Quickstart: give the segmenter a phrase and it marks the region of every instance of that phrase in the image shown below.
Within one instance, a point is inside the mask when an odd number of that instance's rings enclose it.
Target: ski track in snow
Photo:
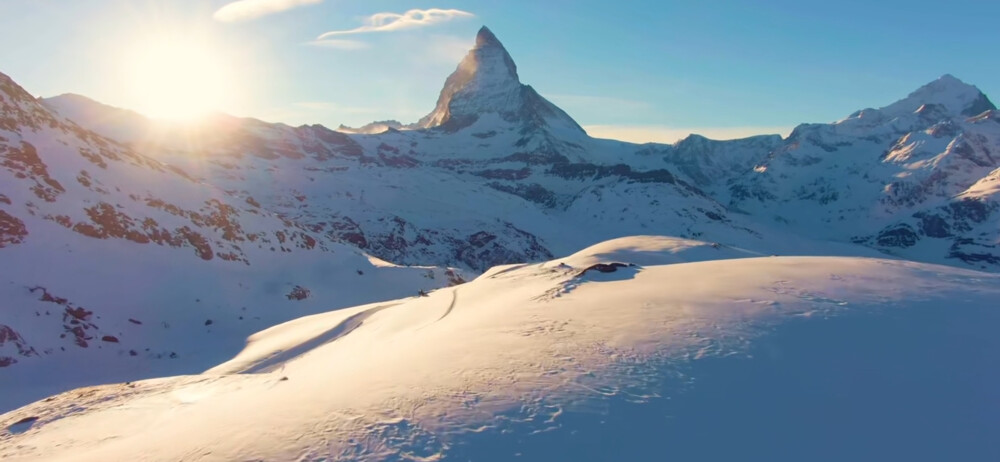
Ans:
[[[444,312],[436,321],[441,321],[451,313],[455,306],[458,300],[458,287],[450,290],[452,298],[450,303]]]

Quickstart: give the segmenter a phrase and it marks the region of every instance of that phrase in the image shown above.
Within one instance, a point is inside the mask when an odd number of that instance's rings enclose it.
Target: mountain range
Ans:
[[[856,261],[882,262],[889,274],[936,271],[966,281],[986,293],[1000,262],[1000,111],[975,87],[947,74],[885,107],[862,109],[836,122],[801,124],[789,136],[765,135],[723,142],[693,135],[673,144],[637,144],[591,137],[570,116],[520,80],[514,60],[493,33],[484,26],[466,57],[446,80],[433,111],[413,124],[380,121],[357,129],[274,123],[217,114],[196,125],[165,123],[72,94],[37,99],[0,73],[0,283],[0,411],[75,387],[213,370],[225,374],[275,369],[295,358],[245,352],[228,364],[251,334],[304,316],[319,315],[325,329],[354,329],[377,309],[368,304],[407,297],[416,305],[462,289],[437,290],[478,278],[468,291],[516,290],[485,280],[505,273],[497,265],[536,263],[511,272],[527,281],[546,281],[545,271],[568,261],[557,259],[601,242],[636,235],[671,236],[669,248],[698,249],[687,261],[780,258],[772,272],[839,265],[848,278]],[[608,261],[581,256],[558,273],[561,283],[536,282],[546,301],[572,291],[579,269]],[[865,278],[878,278],[878,263],[857,264]],[[616,243],[624,250],[648,247],[641,240]],[[629,261],[639,265],[663,265],[661,242],[653,262]],[[652,335],[630,324],[636,343]],[[358,305],[369,307],[339,314],[321,312]],[[796,259],[792,256],[834,256],[846,260]],[[284,342],[273,327],[263,341]],[[396,321],[379,314],[390,331]],[[755,272],[746,262],[740,274]]]

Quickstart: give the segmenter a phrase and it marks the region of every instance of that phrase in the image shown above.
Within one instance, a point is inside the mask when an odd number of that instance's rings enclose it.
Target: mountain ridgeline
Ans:
[[[482,28],[471,51],[447,79],[433,112],[411,125],[386,120],[357,130],[279,124],[217,114],[196,127],[168,125],[73,94],[38,100],[0,73],[0,259],[0,293],[20,305],[7,307],[0,329],[0,367],[23,368],[25,376],[40,378],[56,363],[74,380],[49,380],[52,384],[86,383],[126,364],[122,378],[216,364],[254,331],[297,316],[443,287],[501,264],[545,261],[620,236],[655,234],[702,240],[753,254],[883,256],[990,271],[1000,271],[1000,112],[978,88],[946,75],[881,109],[864,109],[834,123],[799,125],[788,138],[770,135],[720,142],[693,135],[674,144],[635,144],[589,137],[571,117],[519,80],[514,60],[490,29]],[[187,347],[192,334],[213,339],[218,349]],[[198,359],[182,367],[168,365],[177,355]],[[99,362],[80,352],[101,347]],[[302,301],[288,294],[313,294]]]

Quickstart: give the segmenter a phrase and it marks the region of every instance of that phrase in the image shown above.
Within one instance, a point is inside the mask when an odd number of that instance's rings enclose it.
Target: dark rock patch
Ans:
[[[581,277],[590,271],[594,271],[602,273],[613,273],[617,271],[621,268],[632,267],[636,265],[617,262],[613,262],[611,263],[597,263],[586,268],[576,275],[576,277]]]
[[[298,285],[297,285],[285,296],[289,300],[293,300],[300,301],[308,298],[311,293],[308,289]],[[211,320],[206,321],[206,325],[211,324]]]
[[[919,239],[919,237],[912,227],[906,224],[899,224],[885,228],[877,235],[876,240],[878,245],[886,247],[898,247],[902,248],[914,246]]]

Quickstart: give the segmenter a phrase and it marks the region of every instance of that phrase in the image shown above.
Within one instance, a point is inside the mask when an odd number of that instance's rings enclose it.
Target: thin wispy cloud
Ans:
[[[324,39],[322,40],[314,40],[305,43],[306,45],[341,50],[360,50],[370,48],[370,44],[366,42],[356,40],[336,39]]]
[[[432,8],[427,10],[413,9],[401,14],[388,12],[377,13],[365,19],[363,25],[354,29],[330,31],[320,35],[316,40],[323,40],[331,37],[355,34],[381,32],[389,32],[424,27],[449,21],[456,19],[474,17],[472,13],[455,9],[444,9]]]
[[[655,142],[660,143],[673,143],[694,134],[717,140],[729,140],[767,134],[779,134],[786,137],[791,131],[793,127],[779,126],[709,127],[678,127],[647,125],[586,125],[583,127],[592,137],[612,139],[637,143]]]
[[[213,14],[213,18],[222,22],[234,22],[250,20],[302,6],[321,3],[324,0],[239,0],[227,4],[222,7]]]

